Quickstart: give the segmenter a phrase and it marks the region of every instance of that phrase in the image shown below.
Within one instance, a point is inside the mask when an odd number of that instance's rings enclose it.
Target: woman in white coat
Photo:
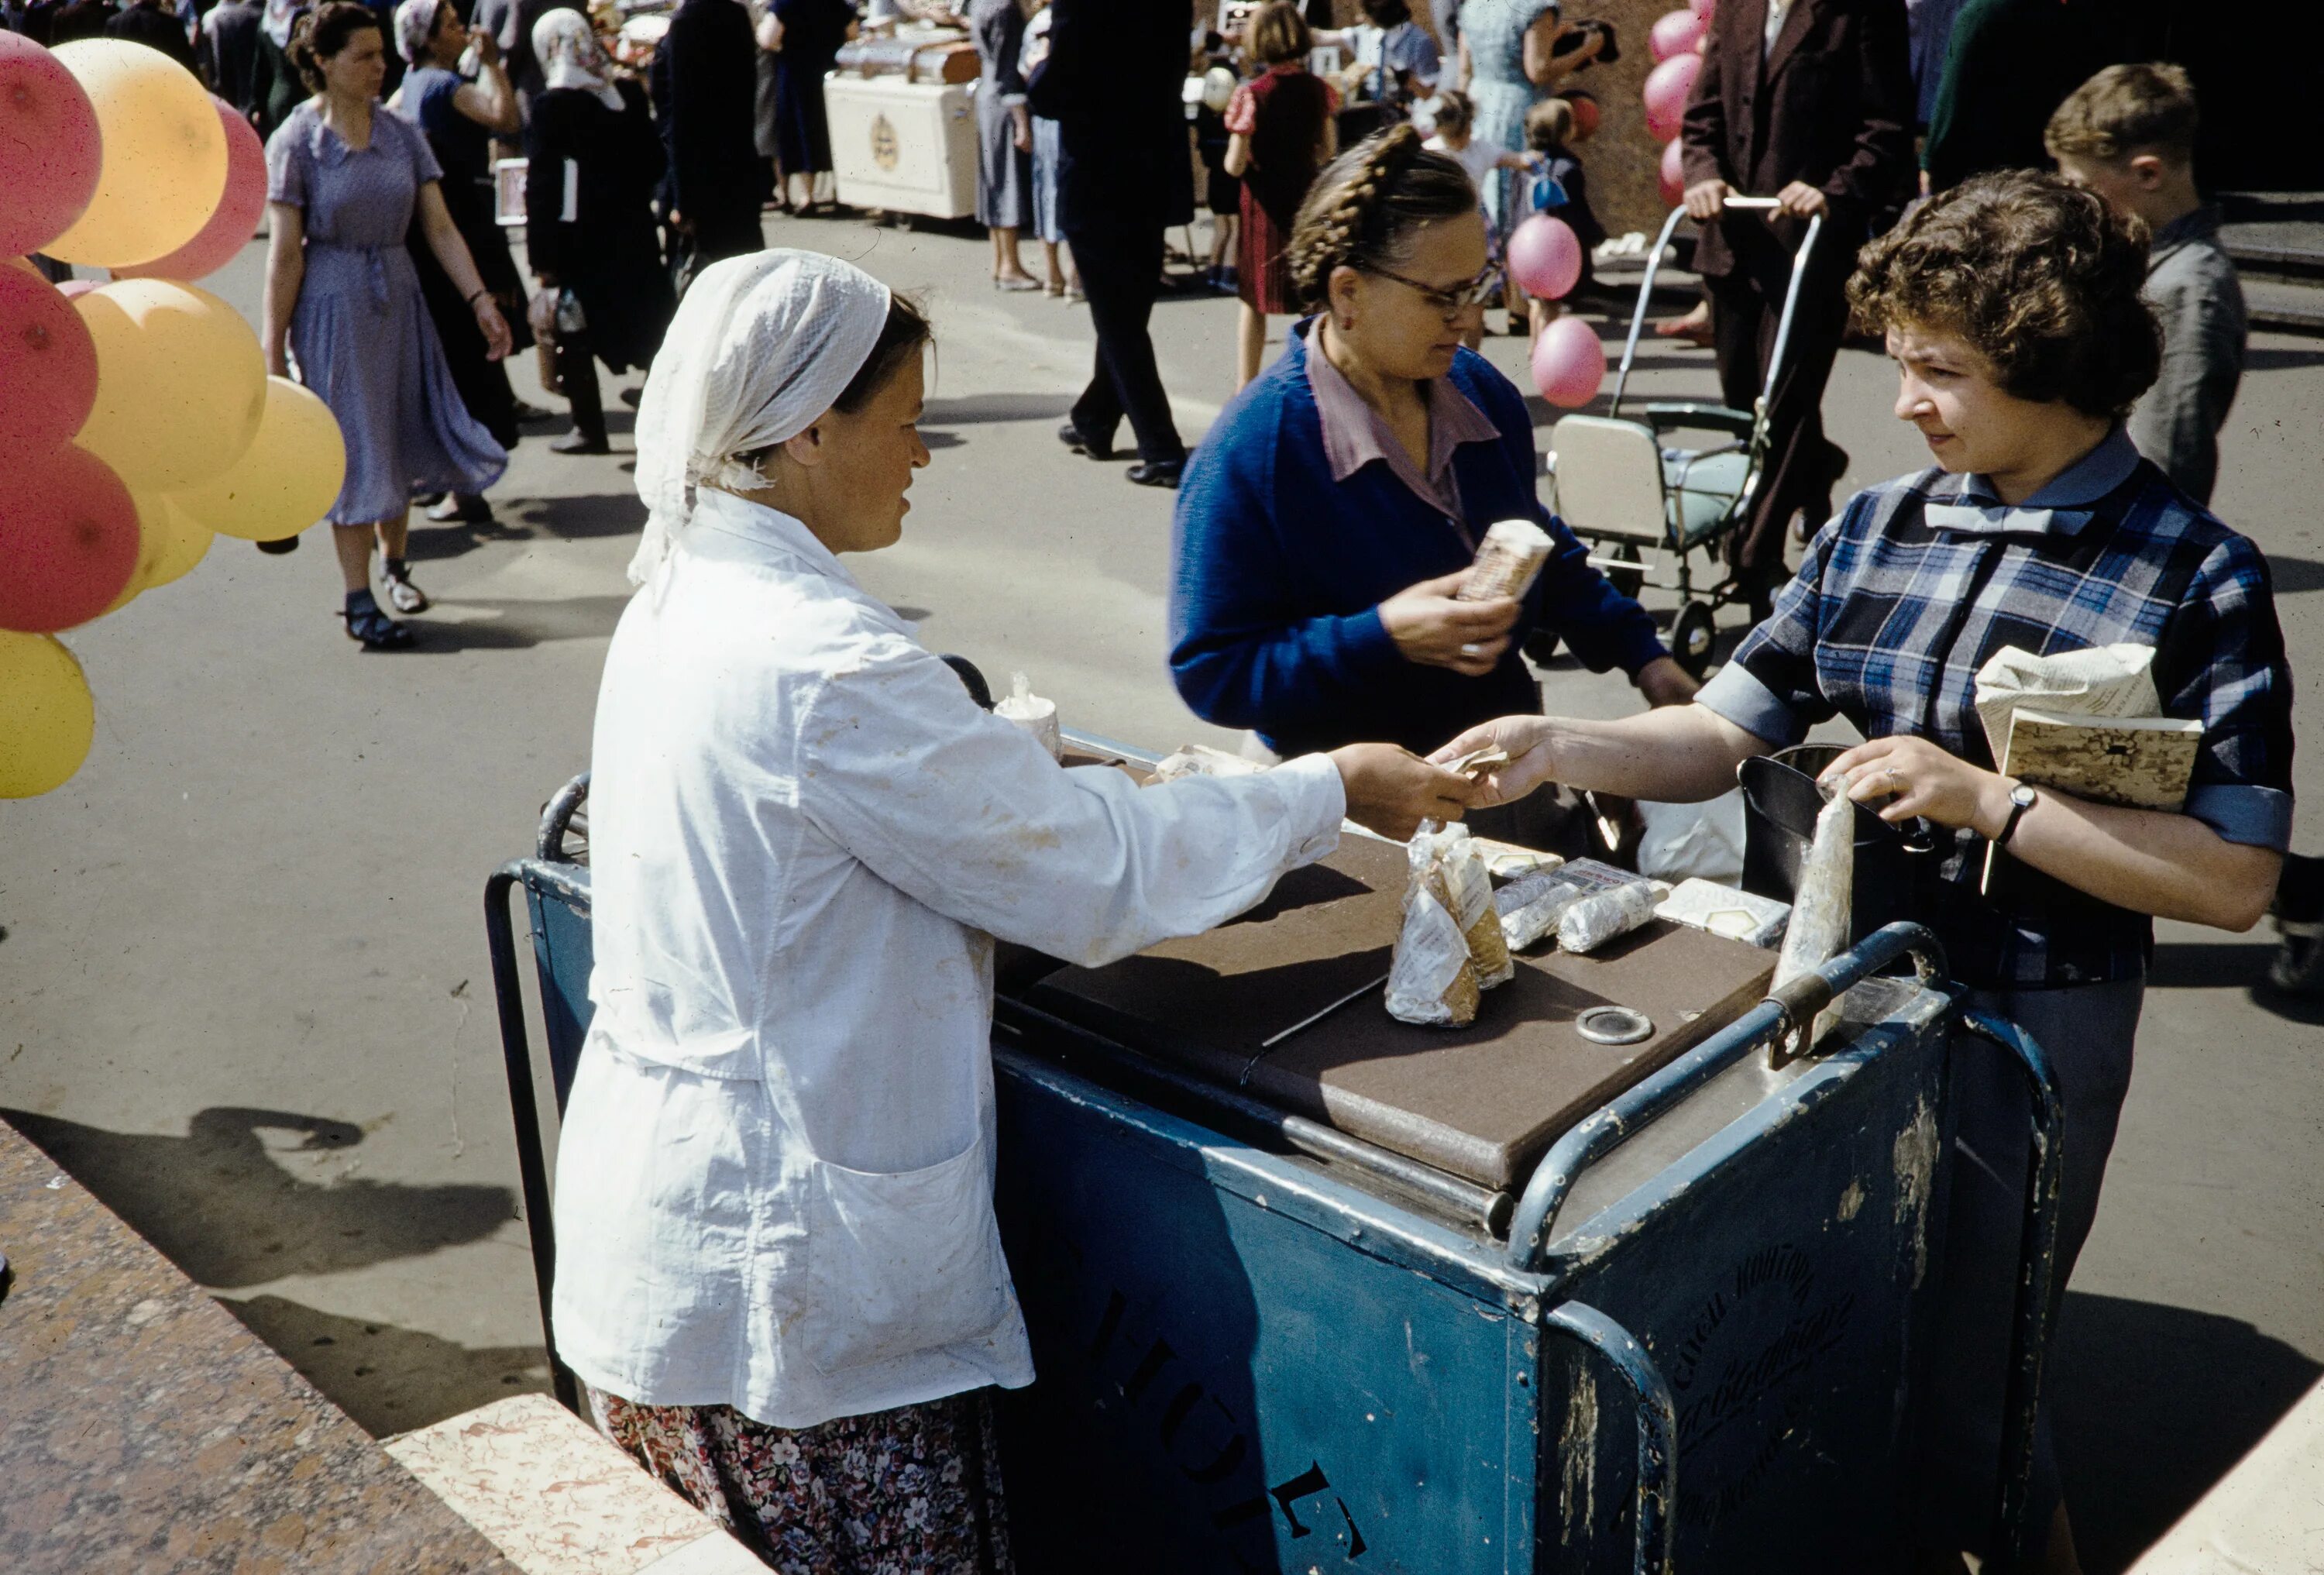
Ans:
[[[1336,843],[1343,815],[1400,837],[1422,816],[1458,817],[1469,784],[1388,745],[1357,745],[1236,779],[1191,778],[1141,790],[1111,769],[1059,769],[1033,738],[974,706],[957,678],[839,560],[898,540],[912,473],[930,457],[917,433],[927,322],[867,273],[822,254],[771,251],[715,263],[696,281],[651,370],[638,418],[638,484],[651,514],[604,676],[593,748],[594,1018],[570,1099],[558,1161],[556,1338],[608,1433],[781,1570],[844,1575],[886,1568],[965,1573],[1010,1569],[983,1391],[1030,1383],[1035,1373],[992,1214],[993,1110],[989,1041],[993,936],[1093,964],[1223,922]]]

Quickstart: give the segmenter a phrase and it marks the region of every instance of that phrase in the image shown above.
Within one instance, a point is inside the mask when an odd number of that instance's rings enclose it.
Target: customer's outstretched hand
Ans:
[[[1469,808],[1480,809],[1521,799],[1545,782],[1554,779],[1548,719],[1534,715],[1509,715],[1470,729],[1431,754],[1430,760],[1442,764],[1492,747],[1509,756],[1508,763],[1479,774]]]
[[[1347,817],[1383,836],[1400,841],[1409,839],[1424,818],[1449,822],[1460,820],[1478,790],[1470,780],[1424,760],[1397,745],[1361,742],[1330,751],[1343,780]]]

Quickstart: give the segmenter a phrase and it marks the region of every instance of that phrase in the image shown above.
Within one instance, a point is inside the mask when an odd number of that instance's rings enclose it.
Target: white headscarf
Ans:
[[[696,276],[681,302],[650,371],[636,419],[636,485],[650,512],[642,540],[628,571],[632,584],[643,585],[668,555],[672,540],[690,519],[700,484],[746,492],[765,486],[765,476],[738,457],[798,436],[829,409],[868,359],[890,313],[890,289],[851,263],[818,253],[770,250],[719,261]]]
[[[533,53],[542,70],[546,89],[577,88],[592,92],[606,107],[618,113],[624,107],[621,95],[605,76],[610,65],[585,14],[561,6],[543,14],[532,27],[531,41]]]
[[[398,52],[408,64],[417,64],[426,51],[429,40],[434,33],[439,0],[401,0],[393,14],[393,32]]]

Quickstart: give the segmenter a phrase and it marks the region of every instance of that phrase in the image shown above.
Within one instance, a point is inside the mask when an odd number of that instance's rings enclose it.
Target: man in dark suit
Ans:
[[[1784,526],[1797,512],[1808,532],[1830,515],[1831,492],[1848,456],[1823,437],[1820,399],[1846,327],[1844,288],[1858,246],[1908,198],[1914,181],[1912,130],[1915,114],[1903,0],[1728,0],[1717,10],[1682,131],[1686,209],[1703,226],[1695,260],[1712,299],[1714,340],[1725,402],[1749,410],[1761,392],[1797,245],[1808,217],[1821,214],[1824,224],[1805,275],[1770,410],[1766,464],[1749,518],[1729,546],[1729,564],[1760,616],[1785,576]],[[1775,214],[1725,210],[1728,196],[1775,197]]]
[[[1189,0],[1053,0],[1048,56],[1028,81],[1031,112],[1060,124],[1059,198],[1061,222],[1079,271],[1098,340],[1094,373],[1059,434],[1069,447],[1097,458],[1110,457],[1120,422],[1126,414],[1141,456],[1127,473],[1134,483],[1176,488],[1185,455],[1157,366],[1148,325],[1162,274],[1165,233],[1173,190],[1190,180],[1189,147],[1180,93],[1189,60]]]

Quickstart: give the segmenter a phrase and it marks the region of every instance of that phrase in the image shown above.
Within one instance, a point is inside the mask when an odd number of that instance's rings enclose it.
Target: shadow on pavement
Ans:
[[[927,400],[922,419],[924,425],[944,427],[979,423],[1062,419],[1074,402],[1073,395],[995,393]]]
[[[549,1389],[544,1353],[539,1346],[472,1349],[423,1331],[331,1314],[272,1294],[242,1300],[220,1297],[221,1303],[371,1434],[383,1436],[420,1427],[512,1395]]]
[[[361,1127],[324,1117],[244,1107],[211,1107],[193,1114],[185,1137],[123,1133],[30,1112],[0,1109],[4,1118],[196,1281],[211,1289],[252,1286],[294,1275],[321,1275],[357,1268],[483,1239],[516,1214],[513,1193],[506,1187],[466,1184],[419,1185],[351,1176],[331,1182],[300,1174],[310,1156],[354,1148],[364,1139]],[[298,1138],[270,1147],[263,1131]]]
[[[2324,349],[2310,349],[2277,346],[2251,346],[2246,349],[2245,365],[2246,371],[2265,371],[2297,368],[2324,364]]]
[[[530,539],[595,539],[637,534],[642,529],[646,511],[633,491],[543,498],[494,499],[495,519],[486,523],[433,522],[415,518],[407,554],[416,564],[456,557],[484,546]]]
[[[549,641],[610,637],[631,596],[624,594],[584,596],[558,600],[468,598],[440,597],[434,605],[440,610],[487,613],[486,617],[458,621],[422,616],[409,621],[416,639],[410,654],[444,654],[477,649],[528,649]]]
[[[2324,563],[2312,559],[2270,553],[2267,557],[2273,591],[2278,594],[2294,594],[2324,589]]]
[[[2081,1561],[2091,1575],[2122,1570],[2219,1479],[2324,1373],[2324,1367],[2241,1321],[2190,1310],[2103,1295],[2067,1294],[2052,1371],[2053,1424]]]
[[[2167,943],[2155,945],[2146,981],[2150,989],[2246,988],[2262,980],[2277,948],[2273,943],[2255,940],[2211,943]]]

